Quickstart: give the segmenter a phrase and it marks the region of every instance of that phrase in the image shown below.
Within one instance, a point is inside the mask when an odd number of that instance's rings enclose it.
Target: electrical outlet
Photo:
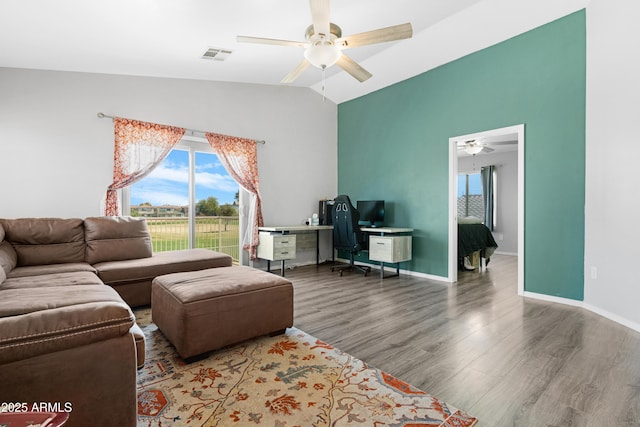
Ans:
[[[597,278],[597,267],[593,266],[591,266],[591,279],[596,280]]]

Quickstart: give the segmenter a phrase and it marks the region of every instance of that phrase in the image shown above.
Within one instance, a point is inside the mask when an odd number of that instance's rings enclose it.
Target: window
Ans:
[[[471,216],[482,219],[484,218],[484,206],[482,192],[482,183],[480,173],[465,173],[458,175],[457,206],[458,212],[458,216],[463,217],[467,217]]]
[[[151,233],[154,252],[192,248],[205,248],[226,253],[232,256],[235,261],[239,261],[239,186],[228,174],[207,142],[196,138],[184,138],[151,173],[123,191],[123,212],[133,216],[145,216]]]

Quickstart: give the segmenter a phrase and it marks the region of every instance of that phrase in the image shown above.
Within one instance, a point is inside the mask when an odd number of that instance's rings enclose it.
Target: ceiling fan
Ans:
[[[467,154],[471,155],[475,155],[483,152],[487,153],[495,151],[495,150],[491,148],[480,140],[469,140],[465,141],[458,142],[458,150],[464,150]]]
[[[502,151],[509,151],[514,148],[517,148],[518,144],[517,138],[514,139],[514,135],[503,135],[499,136],[487,137],[476,139],[456,141],[458,150],[461,150],[472,156],[481,153],[489,153],[495,151],[498,149]]]
[[[312,24],[305,30],[305,42],[245,36],[237,36],[238,42],[300,47],[305,49],[304,58],[293,70],[282,79],[280,83],[290,83],[294,81],[311,65],[323,70],[335,64],[361,82],[365,81],[373,75],[341,51],[346,49],[384,42],[404,39],[412,37],[412,27],[410,23],[401,24],[344,37],[339,26],[330,22],[329,13],[329,0],[309,0],[312,20]]]

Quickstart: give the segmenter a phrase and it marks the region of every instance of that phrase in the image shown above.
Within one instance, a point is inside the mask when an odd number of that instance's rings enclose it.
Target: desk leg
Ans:
[[[285,273],[285,260],[282,260],[281,263],[281,276],[284,277]],[[271,273],[271,261],[269,260],[267,260],[267,272]]]
[[[331,230],[331,247],[332,261],[332,265],[335,265],[335,257],[336,251],[334,247],[334,237],[333,230]]]
[[[321,230],[317,229],[316,232],[316,264],[318,267],[319,263],[319,231]]]
[[[385,276],[384,273],[384,262],[380,262],[380,278],[382,279],[394,277],[398,277],[400,275],[399,272],[400,268],[399,263],[396,263],[396,273]]]

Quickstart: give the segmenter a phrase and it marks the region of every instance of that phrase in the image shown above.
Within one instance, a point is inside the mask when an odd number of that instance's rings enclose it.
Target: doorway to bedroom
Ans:
[[[486,231],[497,243],[496,253],[517,257],[517,267],[518,295],[524,295],[524,135],[524,124],[458,136],[449,138],[449,255],[448,278],[450,282],[458,281],[460,260],[458,252],[459,223],[481,223],[486,225]],[[468,230],[463,230],[461,237],[466,238]],[[484,183],[475,182],[483,179]],[[483,169],[485,178],[481,177]]]

